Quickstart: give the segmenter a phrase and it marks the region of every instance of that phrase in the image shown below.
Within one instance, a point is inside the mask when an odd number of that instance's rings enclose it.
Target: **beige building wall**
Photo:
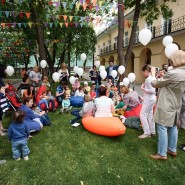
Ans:
[[[144,65],[148,62],[153,66],[161,68],[163,64],[168,62],[168,59],[165,55],[165,51],[164,53],[165,48],[162,43],[162,39],[166,36],[164,35],[159,37],[152,39],[150,43],[145,47],[139,43],[135,45],[134,44],[133,51],[132,49],[133,54],[128,64],[127,68],[125,72],[125,76],[127,76],[130,72],[134,72],[136,75],[136,83],[140,83],[144,82],[144,78],[141,70]],[[108,45],[108,41],[111,40],[111,45],[113,46],[115,42],[115,38],[117,37],[118,33],[118,29],[114,27],[115,28],[111,28],[98,37],[97,41],[98,39],[97,45],[100,45],[102,50],[102,46],[104,42],[106,46]],[[172,20],[180,18],[181,16],[185,16],[185,0],[176,0],[178,1],[174,3],[170,3],[169,6],[173,8],[174,14]],[[181,50],[185,50],[185,28],[179,31],[173,32],[170,34],[173,38],[173,42],[177,44],[180,48]],[[99,59],[102,65],[108,66],[108,64],[109,60],[113,58],[115,64],[119,64],[118,57],[116,50],[112,50],[111,52],[105,53],[100,55]],[[158,19],[154,21],[152,26],[156,26],[156,27],[160,26],[164,24],[164,20],[161,15]],[[146,27],[146,22],[144,18],[140,18],[138,24],[139,30],[141,30]],[[128,30],[128,36],[130,37],[131,28],[128,28],[126,25],[125,30],[126,33]],[[127,48],[123,48],[123,52],[125,53]],[[127,15],[126,13],[125,16]]]

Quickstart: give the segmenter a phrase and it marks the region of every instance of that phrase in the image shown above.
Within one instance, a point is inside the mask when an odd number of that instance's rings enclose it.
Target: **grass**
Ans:
[[[155,161],[149,158],[149,155],[156,152],[157,138],[149,138],[144,140],[140,140],[136,137],[143,132],[130,129],[127,130],[125,135],[118,137],[111,138],[95,135],[87,131],[81,126],[74,128],[68,123],[72,116],[69,114],[59,115],[57,111],[56,113],[49,113],[52,119],[53,125],[49,127],[45,127],[41,132],[34,134],[33,138],[29,140],[29,147],[31,151],[28,161],[21,160],[17,162],[12,159],[11,145],[7,138],[0,137],[0,156],[6,159],[8,162],[0,167],[0,184],[5,185],[43,185],[66,185],[64,184],[75,185],[81,184],[88,185],[110,185],[125,184],[129,185],[134,184],[138,185],[143,184],[155,185],[158,184],[163,185],[176,184],[183,185],[185,177],[185,152],[178,150],[178,157],[176,158],[169,157],[169,161]],[[180,130],[179,143],[185,142],[185,131]],[[5,118],[3,122],[6,128],[7,127],[11,119],[11,114],[6,118]]]

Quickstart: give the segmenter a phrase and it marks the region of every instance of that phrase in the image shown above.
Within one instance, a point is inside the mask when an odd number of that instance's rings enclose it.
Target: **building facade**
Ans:
[[[152,25],[147,24],[144,18],[139,18],[138,25],[134,45],[132,52],[125,74],[126,75],[131,72],[134,72],[136,75],[136,83],[141,83],[145,80],[141,72],[142,67],[146,64],[150,64],[153,66],[160,68],[162,67],[162,64],[168,63],[168,59],[165,55],[165,47],[162,43],[163,38],[167,35],[171,35],[173,38],[173,43],[177,44],[181,50],[185,50],[185,1],[181,0],[176,0],[178,1],[169,3],[169,7],[173,9],[173,15],[170,19],[166,20],[161,16],[156,20],[154,21]],[[97,36],[97,40],[95,57],[95,61],[100,60],[101,64],[107,66],[110,60],[114,61],[115,64],[119,64],[119,61],[117,51],[117,46],[118,26],[115,21],[115,24],[114,24],[105,30]],[[139,43],[138,35],[140,30],[145,28],[151,29],[152,34],[152,38],[150,42],[146,47]],[[131,25],[127,24],[124,31],[124,40],[123,51],[125,54],[129,42],[129,38],[131,33]],[[125,11],[125,20],[129,23],[129,20],[133,20],[133,16],[134,14],[133,10]]]

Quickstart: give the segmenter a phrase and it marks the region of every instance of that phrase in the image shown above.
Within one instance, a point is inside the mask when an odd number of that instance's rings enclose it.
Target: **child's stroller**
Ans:
[[[5,93],[7,99],[10,107],[15,111],[22,105],[22,101],[17,92],[16,88],[10,84],[8,84],[10,85],[6,88]]]

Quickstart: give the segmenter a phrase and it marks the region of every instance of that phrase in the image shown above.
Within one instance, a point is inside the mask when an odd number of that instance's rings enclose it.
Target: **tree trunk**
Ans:
[[[132,29],[130,38],[129,43],[125,56],[125,67],[126,69],[129,60],[131,56],[132,49],[134,44],[134,41],[136,34],[137,29],[138,21],[140,14],[141,4],[141,0],[136,0],[136,4],[134,14]]]
[[[63,52],[61,54],[58,65],[56,71],[58,71],[59,67],[61,64],[62,63],[63,63],[65,58],[66,48],[64,48]]]
[[[119,65],[125,65],[125,61],[123,51],[123,47],[124,31],[124,7],[123,0],[118,0],[118,33],[117,46],[117,50],[119,61]]]
[[[54,62],[52,60],[47,47],[44,43],[44,47],[47,55],[47,63],[49,67],[49,71],[52,75],[54,71]]]
[[[69,34],[68,39],[68,70],[70,75],[70,54],[71,46],[71,42],[72,38],[71,40],[71,34]]]
[[[43,23],[42,25],[38,14],[38,13],[33,6],[32,3],[29,3],[30,8],[32,13],[33,19],[34,17],[34,22],[36,23],[35,26],[36,32],[36,36],[39,49],[40,61],[42,60],[46,60],[47,62],[47,59],[44,46],[44,30]],[[44,74],[42,75],[47,75],[47,73],[45,69],[43,71]]]

